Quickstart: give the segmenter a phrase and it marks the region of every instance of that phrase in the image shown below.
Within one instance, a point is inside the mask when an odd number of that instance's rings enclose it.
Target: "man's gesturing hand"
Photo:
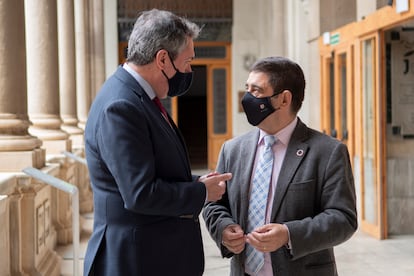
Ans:
[[[226,187],[225,181],[231,179],[232,175],[231,173],[225,173],[221,174],[217,173],[210,173],[210,174],[200,177],[199,181],[204,183],[206,187],[208,196],[207,199],[209,201],[215,201],[221,199],[221,198],[225,191]]]

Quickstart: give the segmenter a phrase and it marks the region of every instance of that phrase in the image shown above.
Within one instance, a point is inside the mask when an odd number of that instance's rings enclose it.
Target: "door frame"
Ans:
[[[220,58],[196,57],[192,62],[191,65],[199,65],[206,66],[207,76],[207,123],[208,128],[207,131],[207,154],[208,158],[207,163],[208,170],[213,170],[216,168],[218,157],[221,147],[224,142],[232,137],[232,108],[231,65],[231,44],[227,42],[199,42],[195,41],[194,45],[197,54],[197,47],[211,48],[218,47],[225,47],[225,53],[224,57]],[[224,69],[226,73],[225,81],[226,89],[226,96],[225,94],[226,101],[225,105],[226,109],[226,133],[214,133],[214,116],[215,112],[214,101],[214,85],[213,72],[217,69]],[[173,112],[173,117],[176,112],[177,106],[174,98],[172,102]]]
[[[357,88],[360,92],[354,103],[357,109],[357,114],[355,124],[357,129],[356,134],[358,143],[356,143],[356,156],[359,156],[360,180],[360,220],[361,228],[369,234],[379,239],[385,239],[387,236],[387,221],[386,178],[386,170],[384,166],[386,158],[386,153],[385,148],[387,144],[382,142],[385,138],[386,121],[384,121],[385,113],[381,103],[386,99],[381,98],[383,87],[380,81],[381,77],[386,75],[381,60],[382,53],[384,49],[381,44],[382,42],[381,35],[379,31],[359,37],[356,41],[357,45],[357,62],[361,70],[361,74],[357,74],[356,79]],[[372,98],[372,104],[367,108],[372,108],[373,118],[372,135],[375,141],[363,141],[368,129],[363,125],[367,115],[364,111],[366,105],[364,92],[369,92],[364,90],[364,65],[363,46],[366,41],[372,41],[373,51],[372,59],[369,66],[373,68],[371,78],[372,86],[372,95],[367,95]],[[365,179],[367,174],[369,173],[364,163],[366,151],[365,142],[373,144],[373,168],[376,168],[373,172],[374,182],[374,198],[375,220],[371,222],[367,220],[365,215],[367,210],[366,207],[367,202],[365,197],[367,192]]]
[[[396,26],[401,25],[406,21],[414,19],[414,0],[409,0],[409,10],[401,13],[397,13],[395,3],[391,6],[386,6],[367,16],[363,20],[349,24],[325,34],[319,38],[319,44],[321,67],[321,125],[323,131],[329,134],[330,121],[329,106],[330,100],[329,95],[331,87],[331,73],[329,69],[329,62],[337,63],[336,57],[343,51],[352,51],[352,63],[346,66],[353,68],[352,79],[347,81],[353,88],[353,97],[349,100],[352,107],[351,124],[349,129],[353,142],[348,142],[351,158],[354,162],[353,166],[357,193],[361,230],[379,239],[386,239],[388,234],[386,189],[387,185],[386,158],[387,158],[386,147],[386,91],[385,83],[386,79],[385,56],[385,45],[384,32]],[[376,51],[372,65],[374,69],[373,74],[373,106],[375,117],[374,121],[375,127],[374,135],[375,151],[375,179],[377,190],[375,194],[375,201],[376,221],[372,223],[367,221],[363,216],[364,212],[364,197],[365,193],[364,186],[364,174],[369,172],[364,170],[363,160],[364,148],[362,139],[364,130],[362,108],[363,100],[362,95],[363,81],[361,76],[362,68],[362,43],[371,38],[375,38],[375,47]],[[338,77],[334,75],[336,90],[338,89]],[[335,106],[341,105],[337,101]]]

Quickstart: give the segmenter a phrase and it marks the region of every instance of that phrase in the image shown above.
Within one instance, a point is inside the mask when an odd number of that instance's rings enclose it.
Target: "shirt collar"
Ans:
[[[284,128],[282,129],[274,135],[278,142],[283,144],[283,145],[287,146],[289,142],[293,132],[297,124],[297,122],[298,118],[296,116],[293,121],[290,123]],[[260,129],[260,133],[258,143],[259,144],[263,143],[263,137],[269,134],[264,131]]]
[[[124,69],[134,77],[139,84],[144,90],[151,100],[153,100],[156,96],[156,95],[149,83],[141,76],[126,63],[124,63],[123,66]]]

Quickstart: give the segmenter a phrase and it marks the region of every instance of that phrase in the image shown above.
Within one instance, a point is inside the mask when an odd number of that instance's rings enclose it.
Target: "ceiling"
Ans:
[[[232,0],[177,0],[173,1],[169,0],[118,0],[118,15],[119,37],[119,41],[126,41],[132,29],[136,18],[139,12],[155,8],[159,9],[168,10],[189,19],[194,22],[202,28],[198,41],[231,41],[231,35],[232,17],[233,9]]]

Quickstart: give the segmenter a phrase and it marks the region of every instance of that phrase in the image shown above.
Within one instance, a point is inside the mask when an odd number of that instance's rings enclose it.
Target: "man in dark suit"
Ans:
[[[193,40],[197,37],[200,29],[196,25],[167,11],[151,10],[142,13],[137,20],[129,40],[127,62],[118,69],[104,84],[91,107],[85,131],[85,150],[92,185],[94,200],[94,229],[89,241],[84,263],[84,275],[114,276],[185,275],[191,276],[202,275],[204,268],[204,258],[201,233],[198,217],[205,203],[209,201],[220,199],[225,190],[225,181],[231,178],[231,174],[212,174],[199,177],[192,175],[189,162],[187,150],[179,130],[158,100],[169,96],[174,97],[187,92],[192,80],[192,73],[190,63],[194,58]]]
[[[288,59],[280,57],[269,57],[258,61],[253,65],[246,83],[247,92],[241,101],[250,123],[258,127],[247,133],[226,142],[222,147],[217,168],[217,172],[233,172],[233,178],[227,182],[226,191],[221,200],[208,203],[204,209],[203,214],[208,230],[220,249],[223,257],[232,257],[230,275],[324,276],[337,275],[333,247],[349,239],[357,229],[356,198],[352,170],[347,149],[343,143],[306,126],[297,116],[304,97],[305,81],[302,69],[295,63]]]

